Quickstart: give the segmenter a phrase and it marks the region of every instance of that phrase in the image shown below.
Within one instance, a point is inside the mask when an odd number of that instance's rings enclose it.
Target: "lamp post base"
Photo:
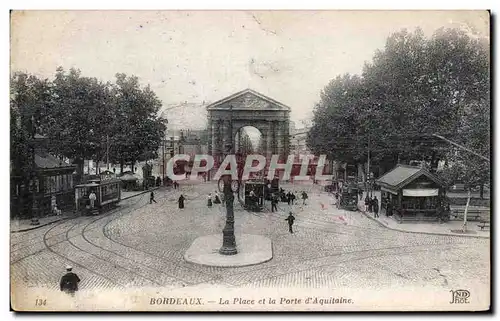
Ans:
[[[236,246],[236,243],[234,233],[234,229],[232,233],[228,233],[225,231],[223,231],[223,244],[221,248],[219,249],[219,253],[223,255],[234,255],[238,253]]]
[[[234,247],[224,247],[224,246],[219,249],[219,254],[224,255],[234,255],[238,253],[236,248]]]

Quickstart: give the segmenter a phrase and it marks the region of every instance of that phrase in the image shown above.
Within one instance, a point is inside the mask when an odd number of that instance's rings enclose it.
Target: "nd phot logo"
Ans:
[[[468,299],[470,296],[470,292],[467,290],[459,289],[461,290],[450,290],[450,291],[452,295],[452,300],[448,303],[453,304],[467,304],[469,303]]]

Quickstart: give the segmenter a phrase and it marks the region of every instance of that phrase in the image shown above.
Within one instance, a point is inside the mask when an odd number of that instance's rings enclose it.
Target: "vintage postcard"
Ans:
[[[10,131],[10,288],[12,309],[16,311],[488,311],[491,303],[490,208],[490,13],[486,11],[64,11],[13,10],[11,14]]]

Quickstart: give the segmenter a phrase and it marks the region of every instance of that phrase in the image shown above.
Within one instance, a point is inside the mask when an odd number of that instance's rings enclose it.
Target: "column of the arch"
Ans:
[[[241,137],[242,131],[233,131],[233,134],[235,138],[235,145],[238,145],[234,147],[236,151],[241,151],[242,149],[242,141]],[[236,139],[236,135],[237,137],[237,142]]]
[[[276,130],[275,128],[276,136],[276,152],[279,156],[279,159],[283,159],[283,142],[282,138],[283,132],[283,126],[282,121],[277,121],[276,124]]]
[[[213,155],[212,150],[213,142],[212,119],[209,115],[208,121],[207,130],[208,143],[207,141],[207,153],[211,155]]]
[[[221,153],[220,142],[221,138],[220,125],[221,122],[218,118],[217,120],[212,122],[213,130],[214,133],[213,138],[213,150],[212,148],[214,160],[217,165],[217,169],[220,162],[220,151]]]
[[[274,154],[278,154],[278,139],[277,135],[278,133],[278,121],[273,121],[272,124],[272,135],[273,139],[272,144],[272,153]]]
[[[231,141],[231,134],[229,131],[229,120],[224,120],[222,126],[222,157],[225,157],[228,152],[227,150],[227,146]]]
[[[284,145],[284,153],[286,159],[290,153],[289,145],[290,143],[290,133],[289,120],[285,120],[287,121],[284,121],[283,135]]]
[[[261,134],[261,140],[259,146],[257,146],[258,150],[257,151],[258,153],[264,156],[266,156],[267,140],[267,127],[260,127],[259,130]]]
[[[268,121],[267,124],[266,143],[266,153],[265,151],[266,158],[268,161],[268,163],[271,158],[271,156],[273,152],[273,130],[272,121]]]

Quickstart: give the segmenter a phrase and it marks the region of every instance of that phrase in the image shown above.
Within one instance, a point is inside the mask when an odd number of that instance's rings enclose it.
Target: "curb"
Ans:
[[[18,233],[32,230],[40,228],[51,224],[65,220],[72,219],[80,216],[76,216],[74,217],[63,217],[59,219],[46,223],[23,229],[10,231],[10,233]],[[121,199],[121,201],[124,200],[132,198],[155,190],[159,189],[159,187],[155,187],[155,188],[145,191],[140,192],[140,193],[129,196]]]
[[[466,235],[447,233],[427,232],[408,231],[408,230],[399,229],[388,226],[378,220],[377,220],[364,212],[360,211],[362,214],[381,225],[382,226],[388,229],[405,233],[423,234],[432,235],[453,236],[462,237],[477,238],[486,239],[490,239],[490,236],[470,235]]]
[[[18,230],[10,231],[10,233],[16,233],[28,231],[43,227],[54,223],[69,219],[72,219],[72,217],[65,217],[52,221],[51,222],[38,225],[28,228],[26,228]]]
[[[136,194],[123,198],[120,199],[121,201],[135,197],[158,189],[161,187],[155,187],[146,191],[142,191]]]

